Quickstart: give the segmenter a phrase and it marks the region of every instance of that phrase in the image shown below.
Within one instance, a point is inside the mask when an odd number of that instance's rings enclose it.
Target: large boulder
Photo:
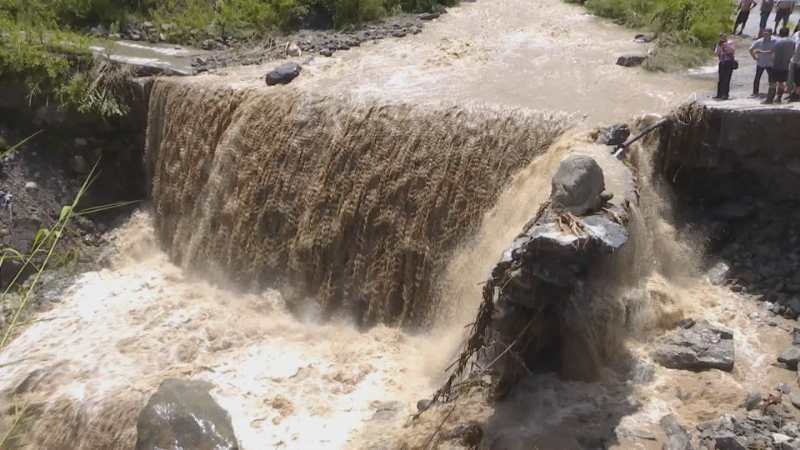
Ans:
[[[172,379],[166,379],[151,397],[138,417],[136,450],[238,450],[239,446],[228,413],[217,404],[209,394],[212,384],[200,381]]]
[[[267,85],[270,86],[281,84],[288,84],[298,76],[302,69],[299,64],[290,62],[281,65],[266,74],[265,80]]]
[[[581,216],[599,209],[603,201],[601,195],[605,189],[605,183],[603,171],[599,165],[593,158],[583,155],[573,155],[562,161],[552,180],[551,203],[553,209],[557,211],[567,211],[577,216]]]
[[[653,359],[664,367],[683,370],[700,371],[715,369],[726,371],[732,371],[734,363],[734,345],[732,332],[719,327],[713,326],[706,321],[688,321],[675,331],[662,338],[657,348],[652,354]]]

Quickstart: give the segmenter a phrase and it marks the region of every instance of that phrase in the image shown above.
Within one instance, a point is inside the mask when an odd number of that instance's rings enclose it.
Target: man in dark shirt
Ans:
[[[770,88],[765,103],[770,104],[774,102],[781,103],[783,94],[786,90],[786,83],[788,79],[789,69],[790,62],[794,54],[795,48],[795,43],[793,39],[789,38],[789,28],[782,28],[779,33],[779,38],[776,42],[774,48],[773,67],[770,76]]]
[[[734,36],[739,25],[741,25],[741,29],[739,32],[740,36],[742,34],[746,25],[751,10],[756,6],[757,2],[754,0],[738,0],[738,12],[733,31]]]

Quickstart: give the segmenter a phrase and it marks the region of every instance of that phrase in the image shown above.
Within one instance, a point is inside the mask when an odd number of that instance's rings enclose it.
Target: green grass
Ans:
[[[668,70],[701,64],[707,60],[711,48],[717,40],[721,32],[726,32],[731,28],[734,3],[730,0],[566,0],[572,3],[581,3],[591,12],[598,16],[611,19],[620,24],[634,28],[651,30],[659,34],[659,43],[645,67],[652,70]]]

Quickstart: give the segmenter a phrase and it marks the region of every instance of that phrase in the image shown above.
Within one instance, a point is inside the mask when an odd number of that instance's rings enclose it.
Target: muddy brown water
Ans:
[[[793,380],[794,374],[770,364],[789,339],[789,322],[768,317],[753,300],[708,283],[685,262],[696,256],[669,225],[669,206],[656,191],[647,197],[634,238],[651,245],[639,255],[650,316],[629,331],[626,350],[653,378],[627,378],[611,367],[594,383],[565,382],[548,373],[529,378],[512,401],[493,406],[480,397],[464,399],[456,415],[439,408],[411,427],[406,426],[417,401],[435,390],[480,299],[478,283],[549,192],[549,179],[563,156],[589,140],[581,129],[655,111],[663,112],[710,87],[708,82],[683,74],[656,74],[614,65],[618,55],[647,49],[632,42],[633,32],[603,22],[560,0],[472,2],[453,9],[419,35],[364,46],[328,59],[315,58],[292,85],[267,90],[262,77],[268,66],[233,68],[188,79],[158,81],[152,95],[147,157],[152,177],[152,203],[111,236],[119,250],[110,267],[84,274],[55,305],[0,352],[0,392],[7,394],[29,379],[20,401],[35,405],[40,418],[25,425],[26,448],[123,449],[133,447],[136,414],[164,377],[204,379],[217,385],[211,394],[228,410],[243,449],[310,449],[424,447],[441,422],[449,427],[470,419],[484,421],[487,448],[574,448],[602,441],[616,448],[662,448],[658,419],[672,412],[688,427],[738,406],[747,393]],[[252,291],[211,280],[217,269],[245,272],[258,263],[259,280],[295,270],[326,287],[345,270],[352,275],[347,289],[377,287],[396,293],[394,302],[374,297],[375,319],[414,317],[411,311],[435,297],[414,297],[402,286],[424,280],[439,287],[440,306],[430,331],[418,335],[382,324],[362,332],[348,319],[325,320],[326,290],[315,293],[299,309],[286,285]],[[737,351],[735,372],[694,374],[652,366],[648,354],[662,318],[704,317],[734,329]],[[400,254],[441,261],[440,272],[397,266]],[[314,256],[313,250],[345,245],[359,249],[346,262]],[[358,217],[356,204],[368,206],[369,217]],[[0,435],[14,418],[4,415]]]

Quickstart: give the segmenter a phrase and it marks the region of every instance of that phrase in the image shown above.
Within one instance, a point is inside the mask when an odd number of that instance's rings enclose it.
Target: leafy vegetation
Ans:
[[[126,114],[125,92],[120,92],[119,75],[107,64],[99,63],[93,59],[84,33],[94,26],[101,25],[113,33],[149,22],[153,30],[172,42],[197,44],[200,40],[215,37],[257,37],[281,30],[288,30],[308,25],[313,17],[316,22],[341,28],[402,11],[415,12],[435,9],[440,4],[452,4],[457,0],[0,0],[0,80],[24,81],[29,100],[56,101],[61,107],[109,118]]]
[[[575,3],[581,3],[591,12],[602,17],[610,18],[621,24],[636,28],[647,28],[660,34],[660,42],[656,49],[654,57],[648,63],[647,68],[659,70],[702,63],[708,53],[707,49],[715,43],[720,33],[730,29],[734,10],[734,2],[727,0],[566,0]]]

